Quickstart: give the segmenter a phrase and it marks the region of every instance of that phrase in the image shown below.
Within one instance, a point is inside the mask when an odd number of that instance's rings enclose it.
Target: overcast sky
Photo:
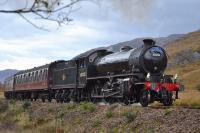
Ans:
[[[200,29],[200,0],[109,0],[99,0],[102,2],[94,3],[87,2],[78,4],[76,8],[81,8],[70,16],[75,20],[69,25],[63,26],[58,29],[54,22],[42,22],[37,20],[33,21],[49,29],[51,32],[42,31],[35,28],[17,15],[0,14],[0,26],[1,24],[0,33],[0,70],[7,69],[17,69],[21,70],[45,64],[55,60],[67,60],[89,49],[103,46],[107,46],[121,42],[131,40],[138,37],[156,37],[167,36],[171,34],[185,33],[194,31]]]

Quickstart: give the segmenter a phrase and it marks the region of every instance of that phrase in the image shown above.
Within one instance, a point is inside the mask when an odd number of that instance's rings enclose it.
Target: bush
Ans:
[[[92,127],[99,127],[100,126],[102,122],[98,119],[94,121],[92,125]]]
[[[80,109],[84,111],[90,112],[90,113],[95,111],[96,110],[96,106],[94,104],[85,102],[82,102],[80,105]]]
[[[200,103],[192,103],[191,106],[191,108],[196,109],[200,109]]]
[[[169,115],[173,112],[172,111],[171,109],[165,109],[164,115]]]
[[[9,106],[8,102],[4,100],[0,100],[0,113],[5,112],[9,107]]]
[[[196,86],[197,90],[200,91],[200,84]]]
[[[27,101],[25,101],[22,105],[23,109],[26,109],[31,106],[31,103]]]
[[[113,112],[110,110],[109,109],[106,113],[106,117],[109,118],[111,118],[113,116]]]
[[[67,108],[68,110],[75,109],[76,108],[76,104],[72,103],[73,104],[68,104]]]
[[[16,102],[13,98],[12,101],[11,99],[9,103],[13,105],[17,104],[16,103]]]
[[[116,126],[115,128],[111,128],[108,132],[109,133],[119,133],[120,132],[118,128]]]
[[[138,111],[135,111],[131,112],[125,112],[123,115],[126,117],[127,121],[128,123],[129,121],[129,123],[134,121],[136,118],[138,114]]]

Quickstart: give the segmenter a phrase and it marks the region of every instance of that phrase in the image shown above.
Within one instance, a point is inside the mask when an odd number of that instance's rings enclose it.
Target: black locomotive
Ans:
[[[58,61],[42,66],[20,72],[5,80],[5,98],[27,99],[36,100],[40,97],[44,103],[45,99],[49,101],[55,99],[59,102],[68,102],[72,100],[77,102],[86,101],[98,102],[103,100],[110,103],[117,102],[121,102],[128,104],[140,102],[143,107],[155,101],[159,101],[165,105],[171,105],[174,99],[178,99],[178,92],[182,86],[171,78],[173,76],[163,75],[167,65],[167,56],[165,51],[160,47],[155,45],[155,41],[151,39],[146,39],[142,41],[145,43],[140,47],[134,49],[128,46],[122,47],[120,52],[113,53],[105,48],[94,49],[86,52],[68,61]],[[175,92],[175,96],[173,99],[173,92]]]

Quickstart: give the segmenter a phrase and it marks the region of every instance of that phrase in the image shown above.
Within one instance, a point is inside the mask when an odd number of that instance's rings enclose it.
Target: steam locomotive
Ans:
[[[90,101],[95,102],[104,101],[109,103],[118,102],[127,104],[138,103],[145,107],[149,104],[155,101],[161,102],[166,106],[172,105],[174,99],[178,99],[178,93],[182,87],[172,75],[165,75],[164,71],[167,65],[167,56],[164,49],[155,45],[155,41],[151,39],[147,39],[143,40],[144,44],[138,48],[132,48],[128,46],[122,47],[119,52],[115,52],[110,51],[105,48],[99,48],[91,50],[77,56],[71,60],[66,61],[62,60],[57,61],[38,67],[27,70],[21,71],[5,80],[5,97],[10,100],[11,98],[24,100],[25,99],[36,100],[41,98],[44,103],[47,99],[50,103],[54,98],[58,102],[66,102],[73,101],[77,102],[84,101]]]

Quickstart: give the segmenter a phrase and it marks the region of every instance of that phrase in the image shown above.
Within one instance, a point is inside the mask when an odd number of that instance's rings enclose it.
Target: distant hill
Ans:
[[[182,64],[187,64],[196,61],[200,60],[200,30],[197,31],[189,33],[182,38],[173,42],[166,46],[166,50],[170,58],[169,66],[179,65]]]
[[[166,50],[169,56],[169,66],[167,72],[171,74],[175,74],[175,73],[179,74],[180,77],[182,81],[185,85],[187,89],[196,89],[200,90],[200,30],[193,32],[187,34],[186,36],[179,40],[175,41],[171,43],[166,48]]]
[[[122,42],[117,44],[111,45],[107,47],[103,47],[97,48],[95,49],[108,49],[110,51],[116,52],[120,50],[121,47],[125,46],[129,46],[133,48],[135,48],[139,47],[143,45],[143,39],[147,38],[151,38],[149,37],[145,37],[143,38],[137,38],[130,41]],[[185,37],[187,35],[185,34],[173,34],[171,35],[170,35],[166,37],[152,38],[153,39],[156,41],[156,45],[158,45],[164,47],[170,44],[175,41],[179,40]],[[82,55],[86,55],[92,51],[92,50],[96,50],[94,49],[87,51],[75,57],[78,57]]]
[[[129,41],[123,42],[109,46],[108,49],[112,51],[116,51],[115,52],[120,50],[121,47],[126,46],[130,46],[134,48],[143,45],[143,39],[146,39],[144,38],[136,38],[136,39]],[[186,36],[185,34],[174,34],[170,35],[167,37],[151,38],[155,40],[157,45],[164,47],[169,44]],[[147,38],[149,38],[148,36]]]
[[[1,70],[0,73],[0,82],[3,83],[4,83],[4,80],[8,77],[12,75],[13,75],[18,72],[18,70],[12,69],[7,69],[5,70]]]

